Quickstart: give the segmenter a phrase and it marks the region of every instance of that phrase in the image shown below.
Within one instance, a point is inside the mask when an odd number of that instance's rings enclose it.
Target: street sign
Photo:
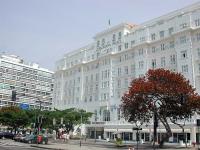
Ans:
[[[19,107],[24,110],[28,110],[29,108],[29,104],[21,103]]]

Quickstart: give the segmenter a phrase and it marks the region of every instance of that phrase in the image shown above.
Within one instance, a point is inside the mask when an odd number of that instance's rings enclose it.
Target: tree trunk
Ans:
[[[168,138],[172,136],[171,128],[170,127],[168,123],[166,118],[164,117],[159,116],[160,121],[161,121],[164,126],[166,130],[166,134],[164,136],[160,141],[159,147],[162,148],[164,146],[164,142],[168,140]]]

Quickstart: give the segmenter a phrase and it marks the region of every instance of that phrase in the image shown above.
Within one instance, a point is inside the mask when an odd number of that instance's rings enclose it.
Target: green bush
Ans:
[[[115,142],[117,146],[122,146],[122,142],[123,143],[121,138],[116,138],[116,141]]]

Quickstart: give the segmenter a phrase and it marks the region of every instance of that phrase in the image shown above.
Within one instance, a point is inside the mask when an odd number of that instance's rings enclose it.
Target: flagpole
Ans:
[[[108,27],[112,26],[111,25],[110,18],[108,21]]]

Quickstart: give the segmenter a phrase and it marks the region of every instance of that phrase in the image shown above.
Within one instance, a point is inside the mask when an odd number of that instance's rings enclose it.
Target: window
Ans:
[[[172,64],[176,64],[176,56],[175,55],[171,55],[170,58],[171,65]]]
[[[120,98],[121,96],[120,91],[117,91],[117,97]]]
[[[174,48],[174,41],[170,41],[169,46],[170,44],[170,48]]]
[[[156,67],[156,59],[152,59],[152,68],[155,69]]]
[[[128,54],[125,54],[124,56],[125,60],[128,60]]]
[[[197,54],[199,58],[200,56],[200,48],[197,48]]]
[[[156,36],[154,32],[152,35],[151,33],[151,39],[152,41],[155,40],[155,36]]]
[[[152,48],[152,53],[155,53],[156,51],[156,47],[154,45]]]
[[[112,43],[115,44],[116,40],[116,36],[117,35],[113,34]]]
[[[118,40],[121,40],[121,32],[119,32],[118,35]]]
[[[165,57],[161,57],[161,67],[165,67]]]
[[[181,36],[179,40],[180,40],[180,44],[182,44],[186,43],[186,36]]]
[[[133,58],[135,57],[135,53],[133,51],[131,54],[132,59]]]
[[[145,41],[145,37],[140,37],[140,42]]]
[[[124,87],[127,88],[128,88],[128,79],[126,77],[124,80]]]
[[[187,51],[185,50],[183,51],[181,51],[181,59],[183,59],[187,58]]]
[[[101,46],[100,45],[100,41],[97,41],[97,47]]]
[[[78,83],[80,83],[80,77],[77,78]]]
[[[121,45],[118,46],[118,51],[121,51]]]
[[[159,34],[161,39],[162,38],[164,37],[164,31],[160,31]]]
[[[139,69],[143,69],[144,65],[144,61],[139,61]]]
[[[131,46],[132,48],[135,43],[135,40],[134,40],[132,41],[131,42]]]
[[[198,64],[198,69],[200,73],[200,64]]]
[[[165,44],[161,44],[160,47],[161,45],[161,50],[165,50]]]
[[[122,62],[122,56],[119,56],[119,62]]]
[[[88,83],[88,76],[86,76],[86,83]]]
[[[93,75],[91,75],[91,81],[93,81]]]
[[[128,49],[128,43],[125,43],[125,49]]]
[[[103,121],[110,121],[110,111],[108,110],[104,110],[103,113]]]
[[[197,33],[196,35],[197,41],[200,41],[200,33]]]
[[[174,28],[172,27],[171,26],[168,30],[170,36],[174,31]]]
[[[139,55],[143,55],[143,48],[142,48],[140,49],[139,50]]]
[[[125,74],[128,74],[128,66],[125,66],[124,69]]]
[[[121,86],[121,82],[120,78],[117,82],[117,87],[120,88]]]
[[[121,117],[120,112],[120,108],[117,108],[117,117],[119,121]]]
[[[131,67],[131,73],[135,73],[135,64],[132,64]]]
[[[121,74],[121,68],[118,68],[118,76],[122,75]]]
[[[187,73],[188,71],[188,65],[182,65],[182,71],[183,73]]]
[[[96,122],[97,120],[97,110],[94,110],[94,116]]]
[[[105,44],[105,39],[103,37],[102,42],[102,46],[106,45]]]
[[[196,19],[195,22],[195,26],[200,26],[200,19]]]

